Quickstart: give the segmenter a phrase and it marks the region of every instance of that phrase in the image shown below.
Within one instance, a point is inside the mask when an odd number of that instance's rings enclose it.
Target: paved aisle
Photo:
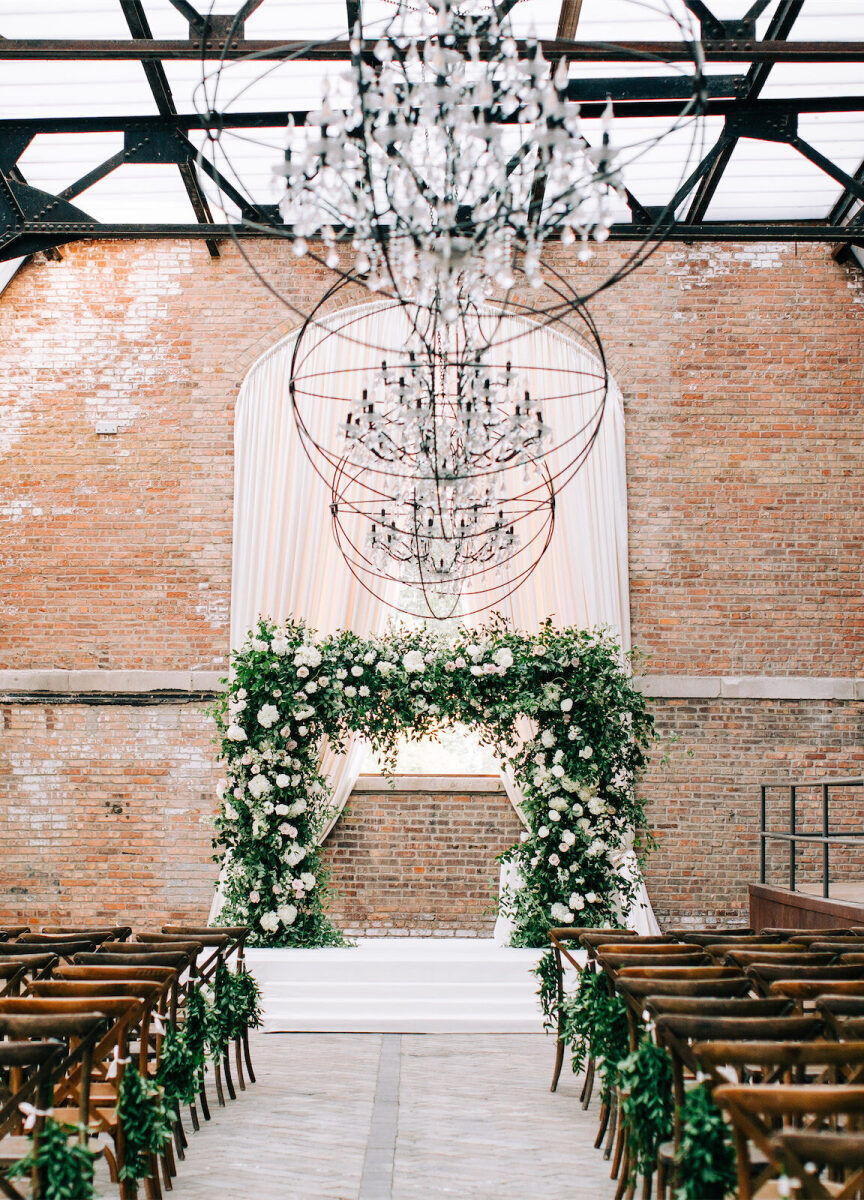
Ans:
[[[177,1200],[428,1200],[447,1197],[457,1200],[608,1200],[615,1192],[601,1154],[593,1148],[597,1103],[587,1115],[581,1111],[575,1078],[567,1072],[556,1096],[548,1091],[553,1053],[552,1041],[543,1035],[258,1034],[252,1046],[259,1082],[190,1138],[190,1146],[171,1195]],[[98,1190],[105,1197],[117,1194],[102,1178]]]

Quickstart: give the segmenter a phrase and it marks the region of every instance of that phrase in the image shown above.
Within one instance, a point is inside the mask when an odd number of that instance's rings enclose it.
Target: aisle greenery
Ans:
[[[291,619],[279,626],[263,621],[233,658],[229,684],[215,711],[227,773],[216,823],[215,856],[223,868],[224,921],[251,925],[253,945],[315,946],[341,944],[342,936],[327,917],[327,882],[318,841],[332,814],[328,786],[318,767],[322,739],[340,750],[354,731],[366,737],[391,771],[401,737],[426,738],[454,721],[473,729],[512,773],[525,798],[526,832],[502,857],[515,866],[523,883],[503,896],[503,908],[515,921],[514,945],[544,945],[550,925],[598,926],[620,918],[632,899],[633,885],[623,881],[618,867],[629,836],[644,826],[643,806],[636,789],[653,735],[653,720],[631,676],[628,658],[609,634],[544,625],[537,635],[522,634],[497,618],[482,628],[446,636],[433,630],[398,628],[366,640],[347,630],[320,639],[301,621]],[[526,716],[533,724],[528,741],[519,739]]]
[[[35,1140],[31,1134],[31,1147],[28,1153],[14,1164],[6,1173],[9,1179],[32,1177],[35,1172],[42,1182],[41,1200],[93,1200],[94,1194],[93,1184],[95,1153],[79,1142],[79,1131],[77,1127],[58,1123],[52,1116],[47,1116]]]

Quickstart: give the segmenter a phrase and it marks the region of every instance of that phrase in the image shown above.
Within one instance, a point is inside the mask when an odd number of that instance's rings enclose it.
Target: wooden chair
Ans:
[[[60,1041],[8,1041],[0,1042],[0,1071],[8,1072],[9,1086],[2,1090],[8,1094],[4,1108],[12,1106],[14,1110],[5,1123],[0,1122],[0,1194],[13,1200],[24,1200],[25,1192],[18,1190],[6,1176],[9,1168],[25,1157],[31,1148],[30,1138],[13,1130],[21,1124],[20,1106],[34,1103],[40,1114],[49,1111],[52,1103],[53,1075],[64,1055],[65,1047]],[[44,1116],[38,1114],[32,1133],[32,1147],[37,1147],[40,1134],[44,1124]],[[46,1179],[35,1173],[30,1180],[33,1191],[44,1195]]]
[[[712,928],[706,927],[698,928],[672,927],[666,930],[668,934],[682,941],[687,941],[704,938],[718,940],[729,937],[753,936],[756,932],[751,926],[740,925],[742,926],[733,926]]]
[[[809,1122],[804,1132],[809,1136],[822,1130],[827,1123],[835,1125],[845,1118],[852,1139],[862,1137],[853,1130],[864,1114],[864,1086],[836,1085],[725,1085],[715,1088],[714,1095],[717,1102],[729,1112],[737,1155],[739,1200],[754,1200],[765,1184],[781,1175],[796,1177],[801,1182],[799,1195],[809,1198],[832,1196],[841,1200],[853,1200],[864,1184],[864,1169],[853,1169],[839,1189],[829,1189],[818,1179],[818,1171],[808,1169],[815,1160],[801,1158],[796,1150],[796,1142],[786,1135],[802,1132],[794,1127]],[[755,1147],[765,1155],[767,1167],[754,1171],[750,1147]],[[847,1141],[846,1135],[835,1128],[832,1133],[857,1149],[859,1143]],[[863,1166],[859,1157],[856,1167]]]
[[[792,1015],[793,1002],[784,998],[732,998],[657,996],[650,996],[645,999],[645,1007],[655,1021],[659,1015],[686,1016],[726,1017],[734,1018],[761,1017],[765,1018]]]
[[[700,1076],[702,1063],[698,1062],[692,1048],[697,1043],[714,1038],[722,1039],[724,1046],[733,1040],[751,1043],[754,1039],[771,1037],[797,1039],[816,1037],[821,1033],[822,1025],[820,1018],[764,1016],[743,1017],[659,1014],[655,1024],[657,1042],[669,1052],[672,1063],[674,1101],[673,1139],[661,1146],[658,1158],[658,1195],[665,1196],[668,1185],[674,1178],[681,1137],[680,1110],[685,1101],[687,1089]],[[712,1072],[714,1083],[726,1082],[716,1072]],[[646,1002],[650,1011],[654,1005],[650,999]]]
[[[156,985],[138,984],[138,995],[30,995],[0,1000],[0,1019],[14,1017],[100,1017],[108,1019],[108,1028],[97,1040],[92,1050],[93,1081],[89,1088],[89,1127],[92,1132],[106,1134],[112,1142],[113,1151],[106,1145],[105,1154],[113,1181],[117,1182],[124,1159],[123,1131],[117,1116],[117,1101],[131,1036],[137,1031],[139,1040],[138,1069],[146,1075],[148,1067],[148,1037],[152,1008],[159,990]],[[59,1121],[67,1114],[73,1117],[79,1105],[82,1082],[82,1066],[81,1062],[71,1067],[55,1089],[54,1106]],[[145,1184],[150,1200],[162,1200],[157,1164],[154,1160],[150,1176]],[[120,1180],[121,1200],[134,1200],[135,1187]]]
[[[813,966],[826,966],[837,961],[837,956],[832,953],[814,953],[802,949],[801,952],[785,952],[757,950],[752,949],[744,950],[736,948],[727,951],[721,956],[723,961],[737,966],[742,969],[753,965],[781,966],[795,968],[788,973],[793,976],[798,967]]]
[[[827,983],[845,981],[864,981],[864,966],[833,965],[815,966],[797,965],[793,967],[780,964],[756,963],[746,968],[746,974],[753,980],[754,986],[763,994],[767,994],[771,985],[777,981],[792,981],[800,983],[815,981]]]
[[[34,943],[17,940],[13,942],[0,942],[0,957],[17,958],[34,955],[39,956],[51,955],[68,960],[76,953],[95,950],[95,945],[92,941],[84,940],[65,942],[40,942]]]
[[[576,960],[568,947],[567,943],[576,942],[578,947],[580,935],[585,931],[565,927],[550,929],[548,935],[550,946],[552,950],[555,970],[555,996],[556,1052],[550,1091],[556,1092],[565,1056],[565,1042],[563,1034],[564,1018],[563,1007],[565,996],[564,979],[564,959],[580,976],[583,970],[583,964]],[[582,1097],[583,1101],[589,1084],[589,1078],[593,1078],[593,1064],[589,1061]],[[613,932],[604,930],[591,932]]]
[[[864,980],[827,979],[798,979],[774,980],[767,989],[768,996],[786,996],[794,1001],[800,1006],[817,1000],[823,996],[864,996]]]
[[[41,925],[41,932],[47,934],[70,934],[84,936],[92,934],[101,935],[108,935],[108,939],[121,942],[125,941],[132,935],[132,926],[95,926],[91,927],[83,926]]]
[[[0,927],[0,941],[17,939],[24,933],[29,932],[29,926],[23,925],[17,926],[6,926]]]
[[[840,996],[827,994],[816,999],[815,1004],[815,1009],[823,1019],[827,1033],[836,1038],[841,1037],[838,1023],[850,1018],[864,1018],[864,994],[857,996]]]

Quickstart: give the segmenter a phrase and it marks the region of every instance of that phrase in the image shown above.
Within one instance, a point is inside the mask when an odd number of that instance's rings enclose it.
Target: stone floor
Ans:
[[[548,1092],[554,1045],[545,1035],[285,1034],[256,1036],[252,1049],[259,1081],[194,1134],[174,1187],[175,1200],[494,1200],[539,1200],[566,1195],[571,1200],[606,1200],[615,1194],[606,1163],[592,1145],[596,1124],[596,1100],[587,1114],[580,1109],[576,1079],[565,1071],[557,1094]],[[103,1197],[117,1196],[101,1170],[96,1188]]]

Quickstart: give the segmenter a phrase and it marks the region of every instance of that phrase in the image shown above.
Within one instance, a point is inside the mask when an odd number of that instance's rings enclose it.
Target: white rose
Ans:
[[[236,820],[238,817],[238,812],[229,802],[225,801],[223,804],[223,814],[226,819],[231,820]]]
[[[551,774],[557,778],[561,779],[565,776],[565,772],[564,768],[559,764],[561,763],[557,763],[552,766],[551,770]]]
[[[287,788],[290,784],[290,779],[288,775],[280,773],[276,775],[275,781],[277,788]],[[277,813],[279,808],[284,806],[277,806]]]
[[[511,667],[514,661],[513,656],[509,648],[504,647],[495,652],[493,659],[497,666],[502,669],[507,669]]]
[[[309,676],[310,672],[308,667],[302,664],[297,670],[297,674],[298,678],[305,679]]]
[[[277,815],[284,816],[288,815],[289,810],[287,805],[280,803],[275,806],[275,812]],[[279,778],[288,780],[288,776],[278,776],[276,781],[279,786],[286,786],[288,785],[279,784]]]
[[[277,635],[273,640],[271,648],[276,655],[283,656],[289,651],[289,643],[281,636]]]
[[[541,735],[541,741],[544,747],[551,749],[555,743],[555,738],[551,730],[544,729]]]
[[[258,774],[253,777],[248,785],[249,791],[256,799],[260,799],[264,795],[270,791],[272,786],[268,778],[262,774]]]
[[[357,690],[354,686],[345,687],[344,692],[345,696],[349,698],[354,698],[357,694]]]
[[[532,649],[532,654],[537,657],[545,655],[545,647],[541,645],[535,645]]]
[[[315,680],[309,680],[305,685],[304,689],[306,693],[310,695],[315,693],[317,691],[318,685]]]
[[[258,723],[264,728],[270,728],[277,722],[279,715],[278,710],[274,705],[266,704],[259,710],[257,717]]]
[[[298,729],[298,733],[300,737],[305,737],[308,732],[308,728],[304,725],[300,725]]]
[[[474,676],[479,676],[483,674],[483,668],[477,664],[471,666],[470,673]]]
[[[592,757],[593,753],[593,750],[591,746],[584,746],[579,752],[579,756],[584,759],[588,759]]]
[[[528,841],[530,836],[529,832],[524,829],[520,835],[520,841],[524,843]]]
[[[455,666],[460,669],[464,669],[466,667],[467,663],[464,657],[460,656],[455,660]]]
[[[562,834],[562,841],[566,843],[567,846],[571,846],[576,842],[576,837],[572,830],[565,830]]]
[[[363,673],[363,669],[358,665],[354,665],[351,669],[351,675],[356,678],[361,677]]]
[[[471,658],[476,659],[482,655],[483,651],[481,646],[475,643],[473,643],[466,646],[466,652]]]
[[[560,859],[558,854],[552,853],[549,857],[548,861],[553,867],[557,867],[560,863]]]
[[[566,713],[571,711],[573,707],[573,700],[570,698],[566,698],[562,700],[560,705],[561,711]]]
[[[283,925],[288,926],[292,925],[296,919],[298,910],[294,905],[282,905],[277,910],[277,915],[279,920]]]
[[[296,801],[289,807],[287,815],[294,816],[300,815],[305,812],[308,806],[307,800],[304,797]]]
[[[265,641],[254,637],[251,641],[251,645],[254,650],[258,652],[266,652],[269,648],[269,644]]]
[[[227,739],[237,743],[246,740],[246,734],[242,727],[236,723],[232,723],[226,731],[226,735]]]
[[[557,822],[561,820],[561,816],[559,812],[555,810],[550,808],[548,812],[548,819],[553,822]]]
[[[276,912],[270,912],[262,915],[259,922],[262,928],[269,933],[275,933],[279,925],[279,918]]]
[[[376,669],[382,676],[386,677],[390,675],[395,668],[394,664],[384,661],[380,661],[377,665]]]
[[[241,688],[236,691],[237,698],[242,700],[247,697],[247,692],[245,688]]]
[[[348,673],[344,668],[339,668],[335,673],[338,680],[342,681],[347,677]]]
[[[597,895],[593,892],[587,892],[585,899],[589,904],[593,904],[597,903],[598,899]]]
[[[422,654],[417,651],[409,651],[402,657],[402,663],[406,673],[424,673],[426,665]]]
[[[315,875],[309,872],[300,874],[300,880],[307,891],[312,890],[316,884],[316,879]]]
[[[370,690],[367,686],[363,685],[359,688],[359,695],[364,698],[370,696]]]
[[[368,665],[372,665],[375,661],[376,655],[374,651],[369,651],[364,657],[363,661]]]
[[[569,907],[576,911],[581,911],[585,906],[585,900],[575,892],[569,898]]]
[[[541,825],[537,831],[538,837],[545,838],[549,836],[549,829],[545,825]]]

